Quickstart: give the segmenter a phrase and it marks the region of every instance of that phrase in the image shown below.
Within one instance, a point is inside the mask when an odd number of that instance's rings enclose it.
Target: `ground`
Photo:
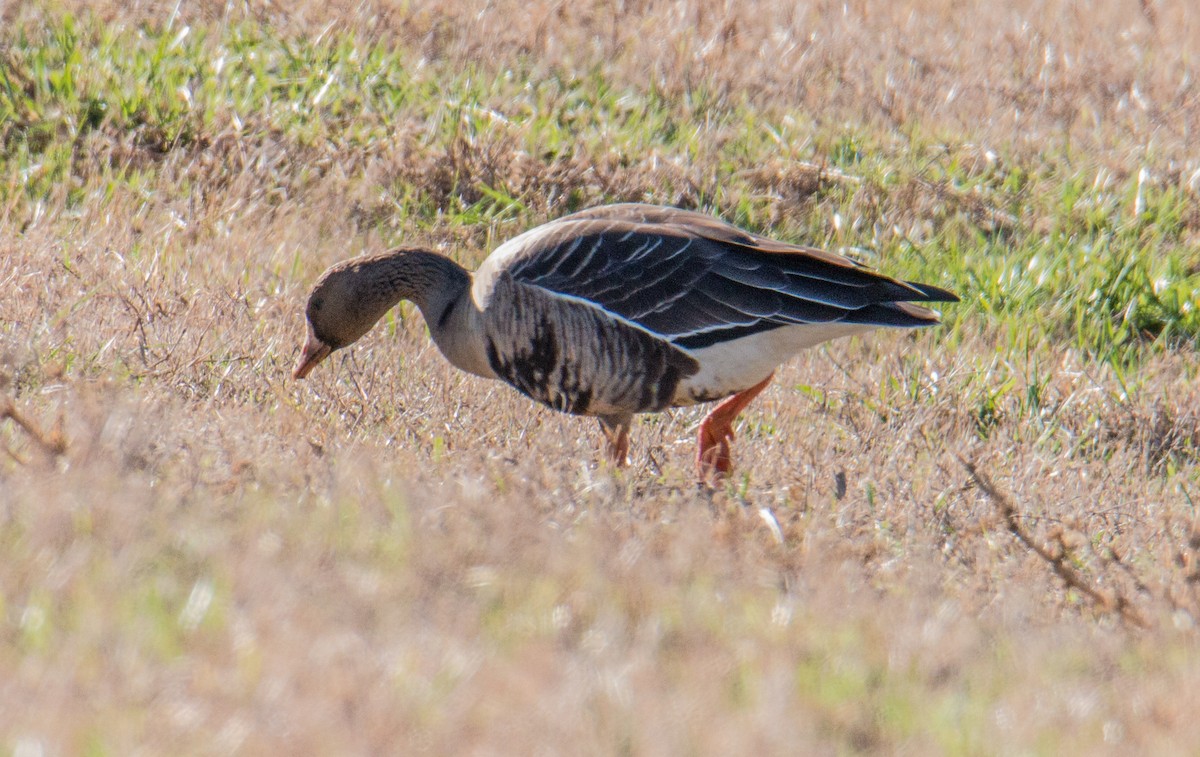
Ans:
[[[1199,494],[1200,166],[1194,147],[1199,10],[1171,2],[900,3],[498,2],[139,4],[41,0],[0,7],[0,715],[0,746],[14,755],[168,753],[1184,753],[1200,741],[1200,537],[1194,503]],[[574,209],[629,199],[702,209],[764,234],[839,250],[887,272],[959,291],[941,326],[912,334],[884,330],[810,350],[788,363],[738,424],[737,475],[713,492],[692,482],[696,409],[638,419],[628,470],[609,469],[595,423],[536,407],[505,386],[455,372],[431,345],[419,313],[408,304],[305,382],[291,381],[308,286],[334,260],[404,242],[437,249],[472,267],[505,238]]]

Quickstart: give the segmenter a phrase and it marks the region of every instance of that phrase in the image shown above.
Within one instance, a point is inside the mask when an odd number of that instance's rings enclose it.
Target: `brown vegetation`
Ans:
[[[597,198],[693,201],[726,176],[714,156],[609,155],[548,162],[488,138],[423,152],[420,123],[397,123],[393,141],[367,145],[243,142],[232,132],[162,155],[135,140],[94,134],[76,175],[88,198],[74,205],[65,184],[36,204],[13,200],[0,218],[0,745],[23,754],[88,752],[487,753],[1182,752],[1200,741],[1198,640],[1200,387],[1192,350],[1149,351],[1131,375],[1053,342],[1028,345],[968,303],[951,328],[913,336],[883,332],[814,349],[786,366],[739,427],[740,479],[712,494],[690,485],[695,410],[645,419],[634,428],[631,469],[607,471],[593,424],[534,407],[506,387],[454,372],[429,343],[417,312],[408,307],[303,386],[290,381],[307,286],[330,261],[385,245],[379,230],[400,184],[447,195],[499,175],[545,219],[572,190]],[[179,3],[177,22],[212,29],[251,16],[293,35],[317,36],[335,25],[430,60],[533,62],[549,76],[602,68],[623,87],[745,101],[767,113],[803,109],[815,119],[905,142],[918,126],[963,155],[1034,155],[1054,141],[1065,157],[1123,177],[1147,168],[1163,186],[1192,180],[1200,17],[1187,3],[813,3],[567,3],[460,3]],[[925,224],[949,205],[979,227],[1027,224],[933,179],[897,187],[886,200]],[[823,184],[855,181],[833,168],[786,161],[741,167],[783,217]],[[450,223],[398,227],[473,263],[520,225],[499,219],[470,229]],[[51,10],[9,7],[0,23],[30,26],[65,7],[89,8],[112,24],[166,24],[173,4],[60,3]],[[154,165],[140,191],[102,191],[105,165]]]

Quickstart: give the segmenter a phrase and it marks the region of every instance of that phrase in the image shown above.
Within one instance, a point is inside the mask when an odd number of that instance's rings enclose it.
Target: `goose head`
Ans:
[[[308,298],[304,313],[308,323],[308,336],[291,376],[300,379],[305,378],[317,365],[337,350],[359,341],[400,298],[396,289],[409,289],[396,276],[397,269],[403,272],[403,257],[375,258],[353,258],[333,266],[320,277]]]
[[[306,306],[307,338],[292,375],[299,380],[305,378],[313,368],[334,352],[355,342],[367,333],[396,301],[382,291],[388,279],[373,261],[356,259],[334,266],[324,273],[311,292]]]
[[[335,351],[352,344],[362,337],[400,300],[412,300],[427,316],[431,309],[438,313],[444,305],[460,297],[470,284],[470,276],[462,267],[439,254],[416,248],[400,248],[381,254],[358,257],[336,264],[325,272],[314,286],[306,306],[307,338],[292,375],[299,380],[305,378],[314,367]]]

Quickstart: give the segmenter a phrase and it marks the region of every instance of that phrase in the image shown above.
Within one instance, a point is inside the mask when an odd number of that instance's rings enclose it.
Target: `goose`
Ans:
[[[409,299],[420,309],[434,343],[453,366],[481,377],[502,380],[535,401],[562,412],[598,418],[609,459],[618,467],[627,462],[633,415],[720,400],[699,425],[696,470],[701,483],[713,484],[732,471],[733,421],[769,385],[778,366],[804,348],[878,327],[919,328],[939,323],[939,313],[910,302],[957,302],[956,294],[934,286],[894,279],[833,252],[771,240],[696,211],[627,202],[587,209],[535,227],[497,247],[472,274],[453,260],[424,248],[405,247],[335,263],[316,282],[306,305],[307,337],[292,374],[302,380],[328,355],[359,340],[398,302]]]

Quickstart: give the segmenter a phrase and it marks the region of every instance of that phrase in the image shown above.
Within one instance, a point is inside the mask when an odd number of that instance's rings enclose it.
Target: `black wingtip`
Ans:
[[[944,289],[930,285],[914,282],[904,282],[909,286],[921,293],[922,297],[915,297],[911,299],[914,301],[937,302],[959,302],[960,298],[954,293]]]

